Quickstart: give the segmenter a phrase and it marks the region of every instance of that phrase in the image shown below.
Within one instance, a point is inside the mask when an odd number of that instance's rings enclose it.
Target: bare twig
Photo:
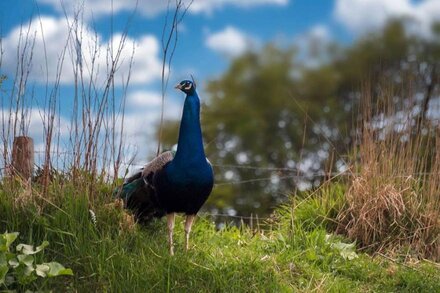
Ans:
[[[162,97],[161,104],[161,110],[158,140],[158,145],[157,149],[156,156],[160,154],[161,150],[161,144],[163,127],[164,113],[164,108],[165,96],[168,85],[171,69],[171,64],[176,48],[178,41],[178,26],[183,19],[193,2],[193,0],[190,1],[188,5],[184,5],[183,0],[176,0],[174,12],[172,17],[172,21],[170,27],[168,27],[168,23],[170,11],[170,4],[171,0],[168,1],[167,11],[162,33],[162,55],[161,88],[161,93]]]

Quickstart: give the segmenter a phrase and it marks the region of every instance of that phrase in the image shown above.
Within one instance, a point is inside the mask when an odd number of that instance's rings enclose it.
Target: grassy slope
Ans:
[[[334,236],[328,237],[324,226],[329,224],[319,220],[331,217],[332,209],[339,202],[313,198],[302,202],[294,211],[295,219],[289,207],[280,209],[275,223],[256,232],[246,228],[227,227],[221,231],[216,231],[215,227],[206,217],[196,222],[192,236],[192,250],[185,254],[183,250],[183,240],[182,218],[178,218],[176,228],[176,256],[170,257],[167,250],[165,221],[158,221],[143,229],[132,224],[122,210],[113,204],[105,204],[104,196],[94,204],[97,217],[96,227],[91,221],[88,201],[85,197],[77,196],[65,189],[61,196],[54,197],[52,201],[57,207],[35,198],[41,208],[39,212],[31,202],[20,208],[11,201],[12,196],[0,191],[0,231],[21,231],[20,242],[39,244],[43,240],[48,240],[50,244],[44,257],[58,261],[74,270],[76,276],[50,279],[47,283],[37,283],[33,289],[52,289],[56,292],[65,291],[92,292],[161,292],[165,291],[186,292],[255,292],[259,291],[270,292],[310,291],[315,289],[324,292],[366,292],[370,291],[391,292],[440,292],[440,269],[436,265],[424,263],[402,265],[383,258],[372,258],[366,254],[358,253],[358,258],[350,260],[343,258],[344,252],[351,252],[349,248],[344,250],[343,239]]]

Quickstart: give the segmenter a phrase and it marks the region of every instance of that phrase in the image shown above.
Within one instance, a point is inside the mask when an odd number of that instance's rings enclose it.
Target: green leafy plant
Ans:
[[[43,251],[49,244],[49,242],[45,241],[40,245],[34,248],[34,245],[22,244],[23,243],[17,245],[15,251],[11,249],[11,245],[17,238],[19,234],[18,232],[0,234],[0,288],[5,287],[7,288],[18,284],[21,285],[29,285],[40,277],[43,278],[54,277],[64,275],[73,275],[72,270],[64,267],[64,266],[57,262],[51,262],[37,263],[36,260],[35,255]]]

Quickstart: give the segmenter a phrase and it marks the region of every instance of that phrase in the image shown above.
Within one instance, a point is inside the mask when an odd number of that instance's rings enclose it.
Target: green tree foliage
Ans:
[[[325,174],[323,170],[334,171],[343,166],[346,160],[345,156],[351,148],[358,115],[357,108],[361,94],[368,92],[375,98],[384,88],[393,89],[397,103],[403,104],[402,99],[412,104],[420,119],[425,119],[429,103],[439,92],[440,34],[434,32],[432,38],[424,38],[408,34],[403,21],[393,21],[380,32],[369,34],[345,49],[333,43],[323,50],[327,56],[318,66],[309,66],[306,60],[300,60],[297,48],[282,48],[269,44],[258,52],[249,52],[235,59],[223,75],[209,82],[206,89],[207,95],[202,110],[202,127],[208,156],[215,166],[217,183],[207,207],[224,212],[232,208],[243,216],[255,213],[262,215],[269,213],[274,206],[285,200],[287,194],[299,186],[311,186],[321,184],[323,177],[315,174]],[[169,147],[176,141],[178,121],[169,121],[164,128],[164,145]],[[253,165],[261,169],[246,168]]]

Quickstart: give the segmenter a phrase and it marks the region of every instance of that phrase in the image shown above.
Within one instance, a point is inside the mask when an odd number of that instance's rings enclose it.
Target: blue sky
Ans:
[[[176,52],[171,68],[170,83],[172,85],[192,74],[196,77],[201,91],[208,80],[224,72],[231,60],[249,49],[256,50],[269,41],[284,45],[306,43],[311,37],[324,42],[333,41],[348,44],[366,32],[381,28],[389,17],[408,15],[416,20],[421,34],[427,34],[429,25],[435,20],[440,20],[440,0],[434,0],[283,0],[195,0],[181,24]],[[84,44],[98,36],[100,50],[104,51],[111,39],[117,40],[129,21],[127,49],[121,53],[126,65],[121,65],[116,79],[126,77],[133,44],[135,49],[131,83],[127,91],[127,136],[133,146],[143,153],[149,152],[141,146],[151,139],[153,127],[146,127],[151,130],[144,133],[134,129],[139,125],[148,125],[155,122],[159,114],[161,54],[160,42],[166,11],[166,0],[139,0],[137,11],[133,13],[137,0],[87,0],[83,1],[43,0],[0,1],[0,22],[3,53],[1,72],[9,77],[14,76],[16,61],[16,50],[20,37],[20,27],[30,28],[31,35],[36,37],[31,71],[26,93],[31,92],[34,98],[31,102],[36,110],[41,106],[41,98],[44,94],[47,82],[50,88],[55,79],[57,61],[66,43],[68,23],[79,4],[84,3]],[[67,133],[71,111],[73,83],[72,66],[65,62],[61,79],[60,127]],[[183,100],[181,94],[170,88],[167,92],[166,116],[175,118],[179,117]],[[29,131],[31,136],[36,137],[37,145],[43,143],[37,139],[42,135],[41,118],[36,114],[31,119]],[[11,77],[3,84],[6,91],[11,89]],[[104,52],[98,63],[105,66]],[[122,94],[122,86],[117,84],[117,93]]]

